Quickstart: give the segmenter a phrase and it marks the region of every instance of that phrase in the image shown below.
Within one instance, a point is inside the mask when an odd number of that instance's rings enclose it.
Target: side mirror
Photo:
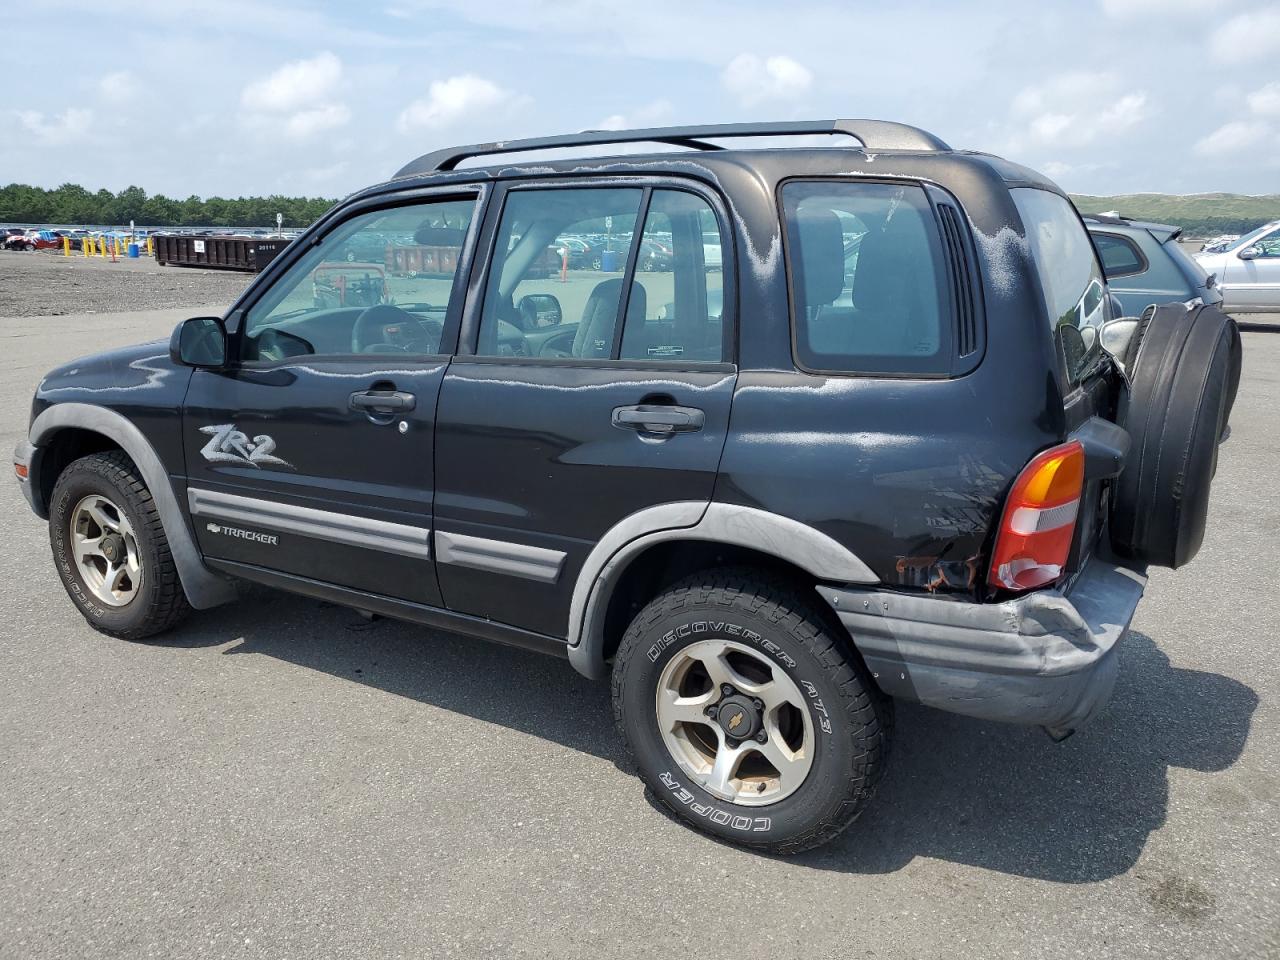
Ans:
[[[227,355],[227,335],[222,319],[217,317],[196,317],[181,322],[175,329],[170,341],[169,351],[171,360],[177,364],[199,368],[220,369],[226,365]]]
[[[1259,258],[1262,254],[1261,248],[1255,246],[1249,246],[1239,251],[1237,255],[1239,259],[1248,261]]]
[[[516,306],[525,331],[560,325],[563,321],[562,307],[557,297],[551,294],[531,294],[522,297]]]

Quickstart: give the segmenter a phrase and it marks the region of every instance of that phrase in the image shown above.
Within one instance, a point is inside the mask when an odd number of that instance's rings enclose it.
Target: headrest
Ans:
[[[613,337],[623,285],[623,278],[612,278],[600,282],[593,289],[584,308],[582,320],[576,332],[572,352],[575,357],[609,357],[612,351]],[[627,311],[627,322],[633,326],[643,324],[647,310],[646,292],[642,285],[633,281]]]
[[[845,284],[845,267],[843,234],[839,218],[832,210],[815,207],[799,207],[792,221],[801,256],[793,258],[793,270],[806,307],[810,309],[833,303],[843,291]]]

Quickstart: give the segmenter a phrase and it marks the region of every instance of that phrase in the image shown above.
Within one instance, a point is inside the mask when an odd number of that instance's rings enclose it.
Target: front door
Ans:
[[[622,187],[548,183],[511,188],[485,231],[492,260],[486,278],[475,277],[460,349],[443,382],[437,424],[436,568],[447,607],[552,636],[565,637],[573,583],[587,554],[609,528],[633,512],[664,502],[711,500],[737,373],[732,361],[732,256],[722,252],[725,219],[713,194],[674,181]],[[567,270],[563,251],[580,243],[599,253]]]
[[[230,345],[235,361],[228,370],[195,372],[182,416],[188,501],[199,546],[206,557],[245,567],[230,568],[251,577],[256,568],[436,606],[440,600],[431,553],[433,493],[433,437],[438,394],[456,339],[464,280],[457,266],[467,260],[479,194],[454,191],[449,196],[398,198],[397,205],[363,210],[333,226],[245,310]]]
[[[1221,285],[1226,307],[1256,310],[1269,310],[1280,309],[1280,229],[1277,229],[1227,255]],[[1238,254],[1244,249],[1250,249],[1255,255],[1250,259],[1241,259]]]

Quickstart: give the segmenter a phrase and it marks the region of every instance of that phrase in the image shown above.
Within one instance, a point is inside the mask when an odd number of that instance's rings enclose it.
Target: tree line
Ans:
[[[51,190],[24,184],[12,183],[0,188],[0,222],[12,223],[121,226],[133,221],[139,226],[204,226],[275,227],[277,213],[282,214],[284,227],[305,227],[317,219],[335,203],[332,199],[282,196],[226,198],[215,196],[206,199],[193,195],[185,199],[173,199],[160,194],[149,195],[141,187],[131,186],[117,193],[104,189],[92,192],[77,184],[68,183]]]
[[[67,183],[51,190],[13,182],[0,188],[0,222],[43,224],[125,225],[131,220],[140,226],[209,226],[274,227],[277,212],[283,215],[283,226],[297,228],[308,226],[335,203],[333,199],[279,196],[227,198],[215,196],[204,199],[193,195],[181,201],[158,194],[149,196],[141,187],[131,186],[115,194],[103,188],[93,193],[80,185]],[[1223,233],[1243,233],[1280,216],[1280,197],[1215,194],[1188,196],[1142,194],[1105,197],[1077,196],[1072,199],[1084,213],[1117,209],[1125,216],[1179,225],[1187,236],[1210,236]]]

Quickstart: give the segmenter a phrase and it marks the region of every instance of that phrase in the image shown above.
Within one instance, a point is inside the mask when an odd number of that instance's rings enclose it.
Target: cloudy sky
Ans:
[[[625,0],[367,0],[363,3],[305,3],[300,0],[45,0],[9,1],[0,13],[7,68],[0,94],[0,180],[51,186],[68,181],[116,190],[130,184],[173,196],[269,194],[338,196],[387,177],[413,155],[450,143],[561,133],[594,127],[854,116],[903,120],[931,130],[955,146],[992,151],[1041,169],[1075,192],[1280,192],[1280,5],[1199,0],[1019,0],[808,3],[800,0]]]

